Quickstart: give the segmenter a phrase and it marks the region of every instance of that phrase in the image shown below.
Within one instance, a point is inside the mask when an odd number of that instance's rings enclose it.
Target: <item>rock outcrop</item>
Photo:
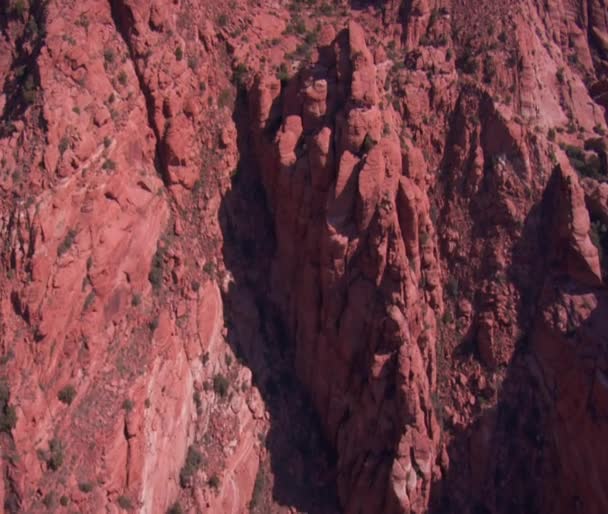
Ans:
[[[0,365],[0,499],[6,512],[279,513],[607,513],[606,359],[608,244],[608,10],[605,0],[535,2],[323,1],[203,3],[125,0],[80,3],[9,0],[0,14]]]

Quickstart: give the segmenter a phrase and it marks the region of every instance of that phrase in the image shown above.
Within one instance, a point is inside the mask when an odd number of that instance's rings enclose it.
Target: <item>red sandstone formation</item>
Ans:
[[[0,438],[2,450],[0,496],[5,512],[280,513],[417,514],[426,513],[607,513],[608,365],[606,361],[608,244],[608,9],[605,0],[535,2],[262,0],[207,3],[124,0],[70,4],[63,1],[6,0],[0,15]]]

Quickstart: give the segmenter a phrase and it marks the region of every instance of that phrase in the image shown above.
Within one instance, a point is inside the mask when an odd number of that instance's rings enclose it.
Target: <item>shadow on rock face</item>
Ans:
[[[249,128],[246,100],[242,92],[237,99],[233,118],[237,127],[240,159],[233,181],[233,186],[223,199],[220,211],[220,221],[224,239],[223,258],[233,280],[224,290],[224,309],[228,331],[227,340],[240,361],[252,370],[253,382],[260,391],[270,417],[270,429],[264,440],[269,459],[262,462],[258,482],[269,486],[272,474],[272,490],[255,495],[251,512],[283,512],[282,507],[290,507],[312,514],[332,514],[340,512],[335,494],[334,455],[324,442],[316,415],[304,391],[295,378],[293,348],[277,310],[273,305],[269,282],[274,246],[273,223],[266,206],[265,196],[249,146]]]
[[[448,448],[450,467],[442,480],[433,485],[429,513],[434,514],[517,514],[605,513],[605,489],[592,479],[602,476],[603,447],[588,442],[604,440],[605,425],[599,414],[603,404],[594,394],[595,366],[606,352],[606,318],[604,314],[608,302],[605,286],[586,285],[556,266],[554,244],[547,243],[553,230],[554,211],[547,208],[547,192],[542,201],[531,209],[525,221],[522,235],[514,246],[513,261],[508,273],[521,293],[516,324],[526,329],[508,366],[496,370],[502,377],[496,388],[497,404],[485,407],[486,400],[482,395],[476,398],[482,410],[474,422],[465,427],[446,424],[443,431],[451,436]],[[559,313],[564,326],[558,324]],[[470,357],[459,355],[454,359]]]

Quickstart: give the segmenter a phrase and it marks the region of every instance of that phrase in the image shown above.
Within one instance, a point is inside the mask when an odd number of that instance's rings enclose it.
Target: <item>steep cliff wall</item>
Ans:
[[[123,0],[83,2],[7,0],[0,5],[0,439],[4,454],[0,498],[7,512],[312,512],[325,513],[522,512],[606,512],[606,359],[608,216],[607,106],[608,10],[604,0],[567,2],[281,1],[206,3]]]

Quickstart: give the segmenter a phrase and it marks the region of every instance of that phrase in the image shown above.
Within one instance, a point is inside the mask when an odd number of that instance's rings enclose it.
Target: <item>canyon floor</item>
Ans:
[[[181,0],[0,0],[0,501],[6,513],[279,514],[606,514],[608,507],[608,7],[606,0],[231,0],[224,2]]]

